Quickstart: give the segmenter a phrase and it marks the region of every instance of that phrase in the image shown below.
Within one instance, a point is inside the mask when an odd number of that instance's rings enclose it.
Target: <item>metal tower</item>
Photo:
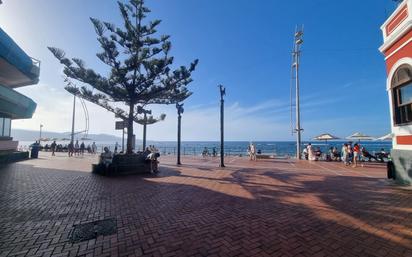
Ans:
[[[303,36],[304,34],[303,29],[303,25],[300,29],[296,28],[294,37],[294,41],[292,55],[291,85],[291,121],[292,133],[296,133],[296,158],[301,160],[301,132],[304,130],[301,128],[300,113],[300,94],[299,92],[300,88],[299,73],[300,63],[301,47],[303,43]],[[293,113],[295,109],[295,118],[294,120]]]

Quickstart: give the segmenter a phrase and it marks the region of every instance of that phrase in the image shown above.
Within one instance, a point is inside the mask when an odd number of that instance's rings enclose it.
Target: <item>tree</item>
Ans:
[[[170,36],[166,35],[158,36],[157,28],[161,21],[157,20],[145,23],[146,17],[150,11],[145,5],[144,0],[129,0],[128,3],[118,2],[119,9],[124,22],[122,29],[108,22],[104,22],[94,18],[90,18],[97,35],[97,39],[103,51],[95,55],[104,63],[109,66],[110,72],[106,77],[91,69],[86,67],[84,61],[79,58],[67,58],[63,50],[53,47],[47,47],[64,67],[63,73],[69,78],[80,82],[83,86],[77,87],[69,82],[64,88],[69,92],[100,106],[127,121],[127,153],[132,153],[133,121],[139,121],[137,109],[150,104],[174,104],[182,101],[192,94],[187,87],[192,81],[191,76],[198,63],[197,59],[192,62],[189,67],[182,66],[172,71],[171,67],[174,59],[170,54],[171,47]],[[128,106],[128,110],[117,107],[122,103]]]

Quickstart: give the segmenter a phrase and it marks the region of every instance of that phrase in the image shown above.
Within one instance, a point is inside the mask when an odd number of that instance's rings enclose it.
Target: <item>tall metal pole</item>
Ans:
[[[148,114],[144,113],[144,118],[143,133],[143,151],[145,151],[146,147],[146,133],[147,119],[147,115]]]
[[[42,129],[43,125],[41,123],[40,125],[40,129],[39,138],[39,142],[41,140],[42,136]]]
[[[294,57],[294,62],[293,64],[295,68],[295,83],[296,90],[295,88],[296,97],[295,95],[296,105],[296,141],[297,145],[296,148],[297,154],[296,152],[296,157],[299,161],[301,158],[301,131],[302,131],[300,119],[300,89],[299,76],[300,58],[300,54],[301,52],[300,47],[303,43],[303,29],[299,30],[296,30],[295,36],[294,51],[293,53]]]
[[[225,87],[224,89],[223,85],[219,85],[220,93],[221,97],[220,104],[220,128],[221,138],[220,143],[221,147],[220,152],[220,167],[225,167],[224,162],[224,100],[223,96],[225,95]]]
[[[75,111],[76,97],[77,96],[73,95],[74,96],[73,101],[73,106],[72,121],[72,125],[71,138],[71,142],[73,145],[74,141],[74,137],[75,121]]]
[[[181,165],[181,157],[180,159],[181,151],[181,115],[184,111],[183,106],[183,104],[178,104],[177,102],[176,106],[178,114],[178,121],[177,138],[177,165]]]
[[[122,137],[122,149],[123,155],[125,153],[124,150],[124,132],[125,134],[124,125],[125,121],[123,121]]]

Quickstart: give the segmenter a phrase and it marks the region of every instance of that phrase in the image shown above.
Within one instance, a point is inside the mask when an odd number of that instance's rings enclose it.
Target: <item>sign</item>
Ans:
[[[116,121],[115,125],[115,129],[118,130],[124,130],[122,129],[127,128],[127,122],[125,121]]]

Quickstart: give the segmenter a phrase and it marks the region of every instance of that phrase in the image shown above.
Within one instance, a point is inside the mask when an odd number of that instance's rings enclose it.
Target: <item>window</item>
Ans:
[[[11,127],[11,119],[7,118],[4,118],[3,136],[6,137],[10,137]]]
[[[3,135],[4,122],[4,118],[1,118],[0,116],[0,137],[4,136]]]
[[[412,68],[408,65],[403,65],[396,71],[392,83],[393,104],[394,114],[394,125],[401,125],[412,124]]]

